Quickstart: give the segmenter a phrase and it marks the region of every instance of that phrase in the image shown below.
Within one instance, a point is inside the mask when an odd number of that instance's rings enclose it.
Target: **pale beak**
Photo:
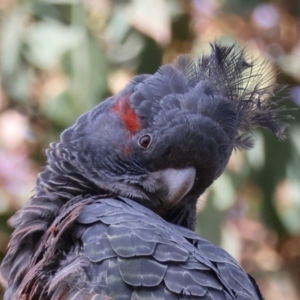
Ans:
[[[167,207],[172,207],[176,205],[191,189],[193,187],[196,175],[196,170],[192,167],[181,169],[173,169],[171,168],[163,170],[160,175],[168,192],[165,203]]]

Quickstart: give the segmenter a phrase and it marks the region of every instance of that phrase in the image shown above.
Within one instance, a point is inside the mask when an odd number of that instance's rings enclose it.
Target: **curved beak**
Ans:
[[[161,171],[161,177],[165,187],[167,191],[166,201],[165,203],[167,207],[172,207],[176,205],[191,189],[193,187],[196,175],[196,170],[192,167],[181,169],[173,169],[171,168]]]

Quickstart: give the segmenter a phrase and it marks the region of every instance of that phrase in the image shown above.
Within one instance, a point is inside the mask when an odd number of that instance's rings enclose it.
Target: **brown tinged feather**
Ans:
[[[40,281],[43,281],[42,275],[43,271],[56,255],[57,246],[61,238],[68,230],[72,225],[77,218],[84,207],[88,204],[93,202],[93,198],[84,199],[78,197],[68,202],[61,208],[61,212],[58,216],[53,223],[44,234],[42,238],[39,246],[31,260],[28,271],[16,293],[18,297],[24,297],[24,295],[30,295],[28,299],[29,300],[35,296],[37,291],[41,286]],[[51,287],[55,286],[56,283],[54,282]],[[82,267],[82,264],[79,266]]]

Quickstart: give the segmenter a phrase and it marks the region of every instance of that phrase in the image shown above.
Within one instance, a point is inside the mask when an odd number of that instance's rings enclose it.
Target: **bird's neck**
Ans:
[[[49,164],[39,175],[37,182],[35,199],[41,197],[51,202],[60,208],[69,201],[77,196],[81,196],[82,198],[92,196],[102,196],[108,194],[112,194],[109,190],[105,190],[97,186],[92,182],[83,177],[73,166],[65,162],[60,164]],[[186,196],[183,200],[174,207],[166,211],[164,209],[160,210],[158,208],[153,210],[157,213],[164,219],[169,222],[189,229],[194,230],[196,223],[196,206],[198,195],[191,194]],[[143,201],[137,201],[142,205],[143,205]]]
[[[62,198],[70,199],[76,196],[81,195],[83,196],[88,195],[92,195],[103,194],[103,191],[99,189],[96,185],[91,182],[87,180],[81,175],[70,165],[64,162],[63,165],[64,170],[61,165],[57,164],[53,165],[51,164],[46,166],[44,170],[39,174],[37,182],[36,189],[37,195],[46,195],[55,194]]]
[[[44,170],[40,173],[37,180],[36,189],[37,195],[44,195],[55,194],[62,198],[70,199],[76,196],[82,195],[83,196],[88,195],[92,195],[103,194],[103,190],[98,187],[92,182],[85,178],[81,173],[74,165],[71,160],[66,158],[67,156],[63,148],[60,143],[53,143],[47,151],[48,163]]]
[[[162,216],[165,220],[169,222],[189,229],[193,231],[195,230],[196,226],[196,212],[197,214],[196,208],[197,202],[199,195],[190,194],[186,196],[178,203],[178,204],[163,214]]]
[[[72,199],[79,196],[83,198],[91,196],[101,196],[109,194],[119,195],[118,193],[113,193],[109,188],[106,190],[85,177],[74,165],[69,159],[61,159],[65,157],[63,150],[60,148],[60,144],[52,144],[47,153],[48,159],[48,163],[44,170],[39,174],[36,187],[36,195],[32,198],[38,198],[42,197],[45,201],[49,201],[59,209],[65,204]],[[157,213],[168,222],[194,230],[196,223],[196,205],[199,195],[191,192],[174,207],[168,210],[150,207],[149,208]],[[144,201],[139,201],[136,199],[132,199],[144,205]],[[128,196],[121,193],[120,195],[123,196],[128,197]]]

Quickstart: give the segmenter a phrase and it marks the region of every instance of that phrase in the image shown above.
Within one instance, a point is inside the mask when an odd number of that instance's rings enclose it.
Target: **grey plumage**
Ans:
[[[151,293],[163,299],[261,299],[248,276],[241,268],[236,261],[223,250],[203,239],[191,231],[166,222],[150,210],[131,200],[124,198],[107,198],[99,199],[95,197],[90,199],[90,203],[83,208],[72,229],[75,234],[71,251],[60,255],[60,261],[55,272],[51,271],[54,263],[52,255],[62,246],[53,231],[47,238],[46,243],[53,241],[48,247],[42,259],[43,263],[26,278],[17,293],[35,290],[36,286],[43,282],[42,286],[45,291],[41,299],[46,299],[48,294],[56,293],[48,299],[58,299],[59,292],[67,299],[73,299],[74,293],[74,286],[80,291],[101,297],[109,296],[113,299],[150,299]],[[69,229],[61,230],[62,237]]]
[[[262,72],[255,73],[256,62],[247,63],[244,52],[234,47],[223,47],[213,44],[211,56],[200,58],[196,64],[187,56],[180,56],[173,65],[162,66],[155,75],[139,75],[119,94],[108,99],[80,117],[74,125],[62,133],[60,142],[51,144],[47,154],[48,161],[45,169],[38,177],[35,196],[19,211],[13,216],[10,222],[15,229],[12,235],[7,254],[1,265],[2,282],[6,287],[5,300],[20,299],[67,299],[187,299],[261,300],[262,296],[253,279],[249,277],[229,254],[195,234],[196,204],[198,198],[205,190],[223,171],[234,148],[249,148],[252,144],[250,130],[256,127],[264,127],[274,132],[279,138],[283,137],[285,123],[280,120],[280,114],[286,110],[269,99],[274,90],[273,86],[265,84]],[[263,62],[259,69],[267,68]]]

